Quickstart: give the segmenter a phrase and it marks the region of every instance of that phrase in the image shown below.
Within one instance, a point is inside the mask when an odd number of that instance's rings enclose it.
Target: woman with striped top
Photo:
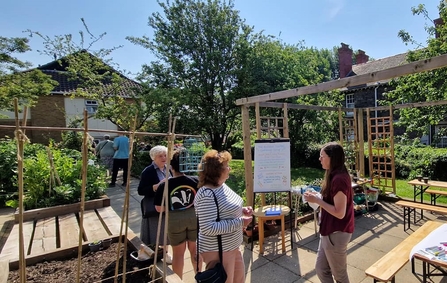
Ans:
[[[252,220],[252,207],[242,207],[243,203],[243,199],[224,183],[228,179],[230,170],[229,163],[232,157],[227,151],[219,152],[215,150],[211,150],[202,157],[199,174],[199,189],[195,198],[194,203],[196,214],[199,219],[199,252],[207,269],[213,268],[219,259],[217,235],[222,235],[223,261],[223,265],[227,275],[227,283],[240,283],[245,281],[245,269],[242,255],[239,248],[243,240],[242,231]],[[220,215],[220,221],[216,222],[217,210],[213,194],[216,196]]]

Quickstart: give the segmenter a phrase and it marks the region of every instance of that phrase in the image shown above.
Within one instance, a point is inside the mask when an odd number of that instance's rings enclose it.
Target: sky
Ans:
[[[254,27],[254,31],[278,37],[285,43],[294,44],[304,41],[305,46],[319,49],[340,46],[342,42],[349,45],[355,50],[361,49],[374,60],[406,52],[416,47],[405,45],[397,35],[399,30],[403,29],[409,32],[417,42],[425,45],[428,37],[424,27],[433,24],[420,15],[412,15],[411,8],[424,3],[431,19],[439,18],[438,7],[440,0],[314,0],[234,0],[234,5],[247,24]],[[84,18],[91,32],[96,35],[106,32],[104,39],[94,45],[92,49],[109,48],[123,45],[112,53],[113,61],[119,65],[119,69],[125,71],[130,78],[141,70],[141,65],[156,59],[149,51],[126,40],[125,36],[152,36],[153,32],[148,25],[148,17],[153,13],[162,11],[155,0],[39,0],[5,0],[0,11],[0,37],[27,37],[26,30],[36,31],[51,37],[58,35],[72,34],[79,43],[79,31],[84,29],[80,19]],[[32,51],[16,55],[19,59],[31,62],[35,67],[52,61],[54,59],[45,55],[40,55],[38,51],[43,49],[42,41],[34,37],[29,39]]]

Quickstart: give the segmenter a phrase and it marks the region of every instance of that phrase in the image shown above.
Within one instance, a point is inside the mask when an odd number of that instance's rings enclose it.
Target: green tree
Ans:
[[[386,98],[390,100],[392,104],[398,104],[412,102],[434,101],[447,99],[447,83],[444,81],[447,76],[447,68],[445,67],[430,71],[411,75],[410,75],[393,80],[391,85],[395,88],[386,94]],[[414,45],[418,48],[408,52],[407,58],[408,62],[412,62],[437,56],[447,53],[447,26],[443,24],[436,26],[434,20],[431,19],[424,5],[421,4],[416,7],[412,7],[412,11],[413,15],[422,15],[428,23],[425,27],[428,37],[426,47],[422,43],[416,42],[410,34],[404,30],[399,31],[398,35],[405,44],[410,44]],[[406,108],[399,111],[400,116],[398,125],[405,127],[407,129],[406,133],[428,134],[429,129],[428,125],[436,125],[441,121],[445,120],[447,113],[447,107],[443,106],[432,106],[434,107],[412,108]],[[445,23],[447,22],[447,10],[445,1],[440,1],[439,10],[440,19]],[[440,131],[438,135],[445,135],[445,132]]]
[[[165,96],[169,96],[169,102],[163,106],[164,111],[158,112],[165,115],[170,111],[180,118],[179,123],[180,128],[188,129],[191,134],[205,134],[211,141],[213,148],[222,149],[224,142],[234,127],[234,121],[239,116],[240,110],[233,102],[242,94],[233,90],[237,82],[237,72],[242,67],[240,58],[252,30],[239,16],[239,12],[234,9],[233,1],[210,0],[206,1],[192,0],[175,0],[164,3],[158,2],[164,13],[155,12],[149,18],[149,26],[153,28],[154,34],[153,38],[145,37],[127,37],[130,41],[149,49],[157,56],[159,61],[144,65],[144,76],[149,84],[160,90],[164,89]]]
[[[239,78],[238,92],[257,95],[311,85],[331,80],[335,76],[333,67],[335,64],[333,51],[325,49],[321,50],[306,47],[302,41],[294,45],[286,44],[270,36],[258,35],[251,46]],[[293,156],[303,156],[310,144],[323,142],[335,139],[338,132],[338,113],[325,111],[288,109],[289,123],[289,133],[292,143],[291,152]],[[341,99],[337,92],[320,93],[291,98],[282,101],[306,105],[339,106]],[[283,116],[282,109],[268,108],[261,108],[261,116],[278,117]],[[298,158],[293,158],[294,166],[303,165]],[[278,134],[282,136],[283,132]]]
[[[0,36],[0,110],[13,110],[14,105],[13,104],[14,98],[17,98],[20,106],[31,106],[35,104],[39,95],[46,95],[58,84],[49,77],[38,70],[24,71],[25,69],[30,67],[31,63],[22,61],[15,57],[15,53],[24,53],[30,50],[28,38],[8,38]]]

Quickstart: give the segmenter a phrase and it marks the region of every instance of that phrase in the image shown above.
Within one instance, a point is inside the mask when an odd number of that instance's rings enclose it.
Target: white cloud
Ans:
[[[327,17],[327,21],[332,21],[339,13],[344,6],[345,4],[345,0],[327,0],[326,3],[326,9]]]

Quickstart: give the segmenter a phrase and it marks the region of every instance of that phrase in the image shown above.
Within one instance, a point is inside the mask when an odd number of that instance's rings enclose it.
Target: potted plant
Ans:
[[[88,245],[89,247],[91,252],[95,252],[99,251],[99,250],[101,246],[102,241],[98,240],[92,242]]]
[[[109,239],[105,239],[101,241],[102,246],[103,248],[107,248],[110,247],[110,246],[112,242],[112,238],[107,238]]]

